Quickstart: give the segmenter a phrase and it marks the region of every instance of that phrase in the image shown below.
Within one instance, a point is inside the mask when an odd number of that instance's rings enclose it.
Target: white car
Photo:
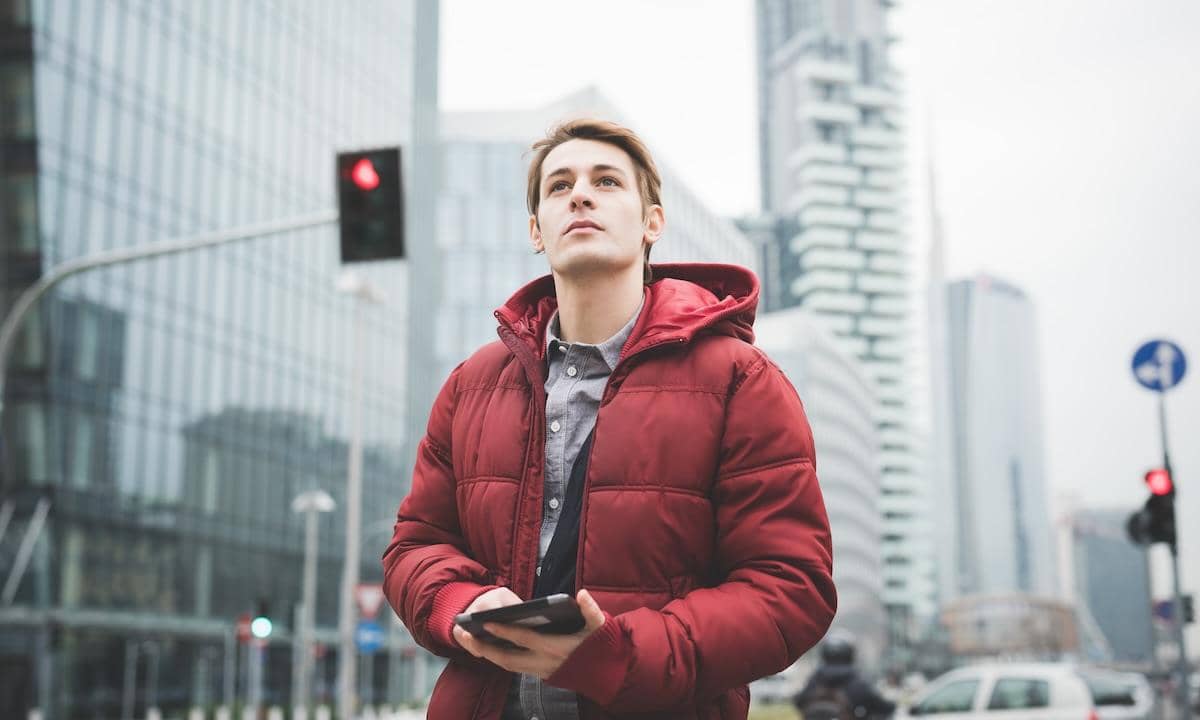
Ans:
[[[1049,663],[1029,663],[1025,664],[993,664],[964,667],[945,674],[930,684],[909,707],[902,708],[897,714],[897,718],[933,717],[939,720],[1099,720],[1087,685],[1070,665]]]
[[[1087,668],[1080,668],[1079,672],[1087,684],[1097,709],[1099,720],[1149,720],[1154,708],[1154,695],[1151,686],[1143,675]]]

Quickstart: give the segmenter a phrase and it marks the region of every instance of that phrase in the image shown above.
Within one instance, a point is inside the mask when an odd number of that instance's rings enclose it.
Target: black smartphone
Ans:
[[[576,600],[567,594],[555,594],[521,603],[479,612],[458,614],[454,622],[469,632],[473,636],[491,643],[509,647],[517,647],[511,643],[491,635],[483,627],[483,623],[502,623],[527,627],[538,632],[549,634],[570,634],[581,630],[586,624]]]

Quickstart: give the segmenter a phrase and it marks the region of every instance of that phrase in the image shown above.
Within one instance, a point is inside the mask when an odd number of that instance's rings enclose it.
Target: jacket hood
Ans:
[[[754,339],[753,326],[759,293],[759,281],[752,271],[740,266],[720,264],[683,263],[652,265],[655,281],[644,287],[644,307],[621,355],[627,355],[649,346],[667,342],[689,342],[699,334],[724,334],[752,343]],[[498,330],[509,329],[520,340],[531,346],[538,358],[544,354],[546,330],[557,306],[553,276],[546,275],[531,282],[520,289],[494,313],[501,326]]]

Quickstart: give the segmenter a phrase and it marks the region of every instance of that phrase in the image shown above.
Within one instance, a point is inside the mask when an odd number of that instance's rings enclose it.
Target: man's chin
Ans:
[[[552,265],[552,270],[558,277],[573,279],[593,279],[599,277],[609,277],[621,274],[627,271],[639,262],[641,258],[635,258],[631,261],[627,258],[616,258],[600,254],[590,253],[577,253],[571,257],[560,260]]]

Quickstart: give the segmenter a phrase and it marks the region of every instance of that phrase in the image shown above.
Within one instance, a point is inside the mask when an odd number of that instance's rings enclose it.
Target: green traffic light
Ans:
[[[272,624],[269,618],[259,616],[253,619],[251,623],[251,632],[254,637],[261,639],[269,637],[272,631]]]

